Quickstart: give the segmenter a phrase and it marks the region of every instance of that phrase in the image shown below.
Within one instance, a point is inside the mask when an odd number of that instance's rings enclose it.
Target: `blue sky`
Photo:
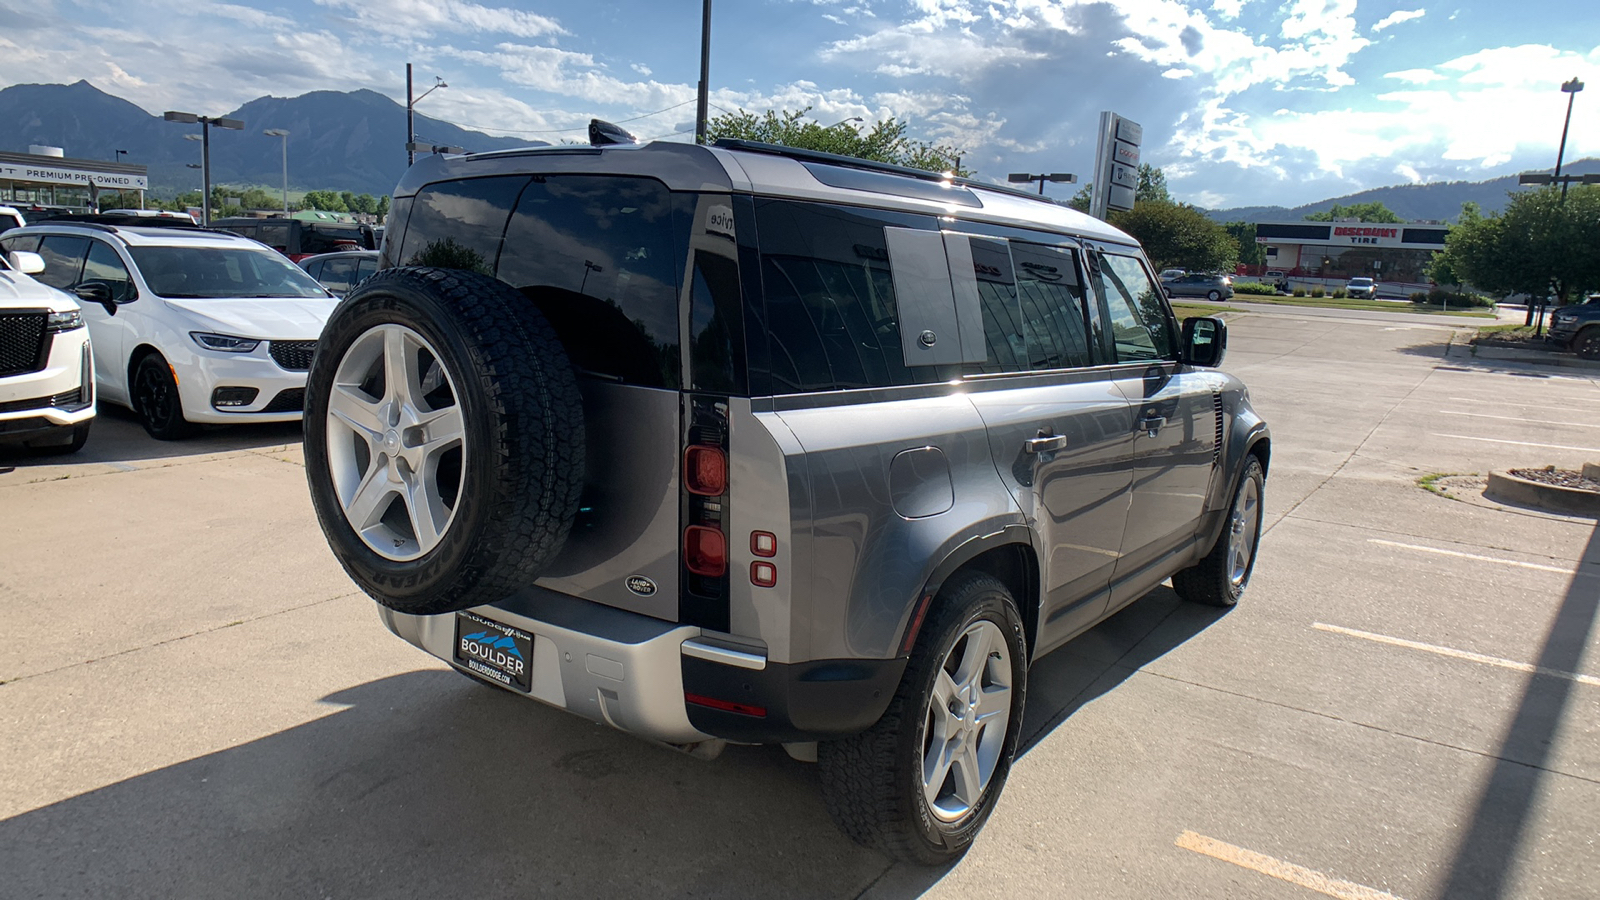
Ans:
[[[811,109],[824,126],[851,116],[904,118],[916,137],[957,146],[980,176],[1000,180],[1011,171],[1069,171],[1088,178],[1099,111],[1112,109],[1144,125],[1144,160],[1162,166],[1178,198],[1210,207],[1303,203],[1382,185],[1437,180],[1473,180],[1553,165],[1566,99],[1558,86],[1575,75],[1591,85],[1577,100],[1566,158],[1600,155],[1600,4],[1549,0],[1436,4],[1433,0],[1119,0],[1104,4],[1053,0],[714,0],[711,102],[720,110]],[[589,116],[621,120],[640,137],[689,140],[699,59],[700,0],[598,2],[494,0],[0,0],[0,84],[88,80],[153,112],[173,107],[220,114],[262,94],[291,97],[311,90],[371,88],[404,102],[404,62],[414,62],[420,90],[440,74],[450,85],[423,100],[422,112],[481,130],[553,140],[579,138]]]

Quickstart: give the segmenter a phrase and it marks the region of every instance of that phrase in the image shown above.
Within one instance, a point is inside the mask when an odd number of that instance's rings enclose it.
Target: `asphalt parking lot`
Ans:
[[[0,897],[336,897],[549,896],[1278,898],[1600,898],[1600,537],[1594,521],[1435,495],[1417,485],[1427,475],[1600,459],[1600,375],[1446,357],[1453,325],[1302,312],[1233,315],[1229,369],[1244,377],[1275,438],[1261,557],[1247,598],[1231,613],[1185,605],[1162,587],[1034,668],[1023,753],[997,811],[971,853],[948,872],[895,867],[837,834],[820,804],[813,770],[774,748],[735,748],[705,763],[469,681],[388,634],[327,551],[307,499],[296,426],[213,432],[177,446],[150,441],[129,417],[103,413],[86,450],[63,461],[1,456],[0,530]]]

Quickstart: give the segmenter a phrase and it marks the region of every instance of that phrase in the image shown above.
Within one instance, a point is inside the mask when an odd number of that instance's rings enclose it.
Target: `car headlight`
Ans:
[[[251,339],[213,333],[191,332],[190,336],[197,344],[206,349],[223,352],[240,353],[247,353],[253,351],[260,343],[260,339]]]
[[[76,310],[49,313],[46,320],[45,331],[49,333],[67,332],[84,327],[84,322],[80,312]]]

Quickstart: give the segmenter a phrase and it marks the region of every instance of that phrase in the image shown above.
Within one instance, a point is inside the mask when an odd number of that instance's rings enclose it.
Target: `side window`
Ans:
[[[939,378],[938,368],[905,366],[885,226],[932,226],[920,221],[861,210],[790,201],[757,201],[757,228],[770,353],[772,387],[775,393],[793,393],[918,383]]]
[[[331,290],[341,292],[348,291],[355,281],[355,259],[348,257],[335,257],[323,261],[321,274],[317,276],[318,280]]]
[[[526,184],[508,225],[496,275],[534,301],[560,336],[576,367],[641,386],[675,388],[680,384],[678,292],[685,241],[676,239],[671,194],[661,182],[643,178],[573,175],[521,178]],[[417,196],[406,238],[408,255],[421,219],[427,215],[424,194]],[[489,252],[465,246],[460,253]]]
[[[1176,358],[1176,345],[1169,321],[1168,307],[1161,293],[1153,285],[1138,260],[1132,257],[1110,254],[1098,254],[1097,291],[1106,306],[1106,314],[1118,362]]]
[[[420,265],[459,269],[489,274],[494,272],[508,218],[529,178],[525,176],[501,176],[433,184],[421,192],[413,200],[404,244],[396,262],[400,265]],[[301,252],[320,252],[306,247],[315,239],[303,232]]]
[[[987,373],[1035,371],[1092,365],[1093,359],[1086,318],[1085,296],[1075,254],[1069,250],[1015,241],[972,237],[971,246],[983,316],[983,327],[988,353],[988,360],[967,370]]]
[[[260,241],[281,253],[289,253],[290,224],[286,222],[262,223],[255,237]]]
[[[362,257],[358,263],[355,278],[355,282],[359,282],[374,274],[377,270],[378,266],[378,259],[370,257]]]
[[[88,248],[89,240],[85,238],[61,235],[45,235],[41,241],[39,252],[45,263],[45,270],[34,276],[38,281],[60,289],[66,289],[78,282]]]
[[[97,240],[91,242],[85,262],[82,278],[83,282],[97,281],[106,284],[111,290],[113,302],[126,302],[134,298],[134,289],[128,270],[114,249],[106,243]]]
[[[8,237],[0,243],[0,249],[7,253],[15,251],[36,252],[41,238],[36,235]]]

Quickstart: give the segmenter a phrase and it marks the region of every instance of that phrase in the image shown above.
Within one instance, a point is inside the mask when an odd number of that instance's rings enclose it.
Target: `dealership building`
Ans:
[[[1346,279],[1359,276],[1369,276],[1384,282],[1419,284],[1427,282],[1425,270],[1434,253],[1444,249],[1448,227],[1440,223],[1389,224],[1351,222],[1264,222],[1256,224],[1256,242],[1264,248],[1264,270],[1281,270],[1292,277],[1312,279]]]
[[[120,192],[117,206],[142,207],[144,191],[148,189],[147,166],[67,157],[61,149],[35,145],[26,153],[0,152],[0,204],[22,208],[37,207],[86,211],[94,207],[95,201],[107,191]]]

